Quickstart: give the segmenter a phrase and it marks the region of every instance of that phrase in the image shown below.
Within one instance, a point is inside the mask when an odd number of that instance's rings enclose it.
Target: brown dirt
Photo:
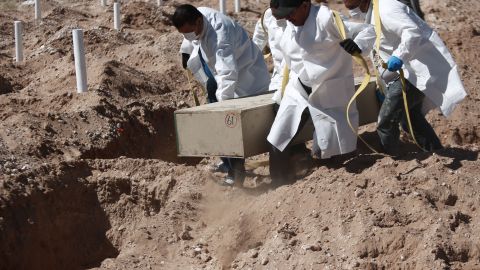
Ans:
[[[42,2],[44,19],[41,24],[33,23],[33,6],[21,5],[0,12],[0,94],[0,269],[370,269],[480,269],[480,222],[478,214],[480,179],[478,174],[480,75],[471,62],[480,57],[480,4],[476,1],[422,0],[427,22],[437,29],[456,59],[469,96],[447,120],[435,111],[427,115],[447,149],[435,153],[419,153],[404,134],[401,156],[396,159],[373,154],[360,144],[358,155],[300,164],[301,177],[296,183],[273,190],[269,187],[268,166],[249,170],[244,188],[225,188],[216,184],[223,175],[208,172],[215,159],[181,159],[176,156],[173,117],[174,110],[193,105],[192,95],[179,61],[178,50],[181,38],[169,24],[167,19],[177,5],[186,1],[166,1],[161,10],[155,6],[155,1],[126,1],[122,5],[122,32],[112,30],[112,7],[102,8],[96,0],[70,1],[49,0]],[[84,29],[89,91],[83,94],[76,94],[71,32],[76,26]],[[256,20],[269,1],[246,0],[239,15],[229,13],[252,33]],[[25,64],[14,65],[13,19],[24,20]],[[373,126],[366,126],[362,133],[373,145],[376,141]],[[193,5],[215,6],[218,1],[198,0]],[[332,7],[342,9],[339,1],[329,1]],[[228,1],[227,9],[233,10],[233,1]],[[253,160],[266,160],[265,154]]]

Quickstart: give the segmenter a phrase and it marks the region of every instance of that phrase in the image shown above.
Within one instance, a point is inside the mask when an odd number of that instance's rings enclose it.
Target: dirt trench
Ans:
[[[99,266],[106,258],[116,258],[124,248],[129,247],[128,235],[137,230],[137,224],[142,218],[156,215],[168,205],[176,187],[177,181],[171,174],[172,164],[156,160],[119,158],[121,159],[100,159],[66,162],[44,166],[34,172],[22,174],[14,178],[1,179],[0,214],[0,269],[88,269]]]
[[[82,269],[98,265],[104,258],[117,256],[118,251],[106,237],[106,232],[111,226],[107,215],[101,205],[94,189],[89,186],[85,179],[90,173],[85,164],[77,163],[74,169],[40,183],[30,185],[25,177],[16,178],[17,182],[4,181],[3,186],[5,191],[10,191],[10,200],[2,201],[0,210],[2,218],[0,224],[0,269]]]

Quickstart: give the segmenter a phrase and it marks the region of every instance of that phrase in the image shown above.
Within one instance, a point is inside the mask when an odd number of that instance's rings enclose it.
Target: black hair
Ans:
[[[184,26],[186,24],[195,24],[195,23],[198,18],[203,16],[201,12],[195,7],[189,4],[185,4],[178,6],[171,18],[172,23],[177,29]]]

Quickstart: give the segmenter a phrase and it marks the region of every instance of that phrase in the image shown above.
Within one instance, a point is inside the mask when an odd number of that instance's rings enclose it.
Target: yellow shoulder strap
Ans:
[[[264,10],[261,16],[260,21],[261,26],[268,41],[268,32],[265,27],[264,22],[264,18],[265,14],[268,9],[268,8]],[[268,53],[263,55],[265,60],[269,58],[271,55],[271,53]]]
[[[289,73],[290,71],[287,65],[285,65],[283,70],[282,75],[281,93],[281,97],[285,96],[284,95],[285,89],[289,79]],[[264,22],[264,16],[268,8],[262,13],[261,18],[261,26],[268,40],[268,32],[265,27]],[[266,59],[271,56],[271,53],[264,55],[264,59]]]
[[[289,75],[290,71],[288,66],[285,64],[283,71],[282,77],[281,92],[281,97],[283,98],[285,90],[289,80]]]
[[[192,92],[195,105],[198,106],[200,105],[200,102],[198,98],[197,94],[192,85],[191,81],[193,76],[190,70],[186,69],[183,70],[185,70],[185,74],[188,80],[189,85],[190,89],[191,93]]]
[[[373,13],[375,24],[374,26],[376,35],[376,42],[375,40],[376,51],[379,52],[380,46],[380,41],[382,33],[381,28],[381,22],[379,12],[379,4],[378,0],[372,0],[373,4]]]
[[[406,92],[406,81],[404,75],[403,69],[400,69],[399,72],[402,85],[402,93],[404,104],[405,113],[408,127],[413,140],[417,147],[423,151],[427,151],[419,145],[415,137],[413,129],[411,122],[410,114],[408,104]],[[381,28],[381,22],[379,10],[379,0],[372,0],[373,4],[373,12],[375,24],[376,40],[375,44],[377,53],[381,52],[380,51],[380,41],[382,33]],[[383,68],[387,68],[386,64],[383,62]]]
[[[348,103],[346,110],[346,114],[347,122],[350,127],[355,134],[357,134],[358,138],[373,152],[378,153],[375,149],[368,144],[357,132],[351,123],[349,113],[351,105],[356,99],[364,90],[367,86],[370,80],[371,76],[368,66],[365,60],[359,53],[354,53],[356,54],[352,55],[353,59],[363,67],[365,71],[365,75],[361,84]],[[338,12],[336,11],[332,11],[334,20],[339,32],[342,39],[346,39],[347,37],[344,24]]]
[[[264,18],[265,14],[268,9],[268,8],[264,10],[262,14],[260,19],[261,25],[262,28],[264,32],[268,39],[268,32],[266,30],[264,23]]]

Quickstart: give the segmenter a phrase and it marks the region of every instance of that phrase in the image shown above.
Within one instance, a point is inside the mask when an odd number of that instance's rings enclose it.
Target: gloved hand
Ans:
[[[190,54],[184,53],[182,53],[182,65],[185,70],[187,67],[187,63],[190,57]]]
[[[392,56],[388,59],[387,66],[388,70],[391,71],[396,71],[400,69],[403,65],[403,61],[397,57],[393,56]]]
[[[345,39],[339,43],[342,48],[347,52],[352,55],[355,53],[361,53],[362,51],[355,42],[355,41],[349,38]]]

